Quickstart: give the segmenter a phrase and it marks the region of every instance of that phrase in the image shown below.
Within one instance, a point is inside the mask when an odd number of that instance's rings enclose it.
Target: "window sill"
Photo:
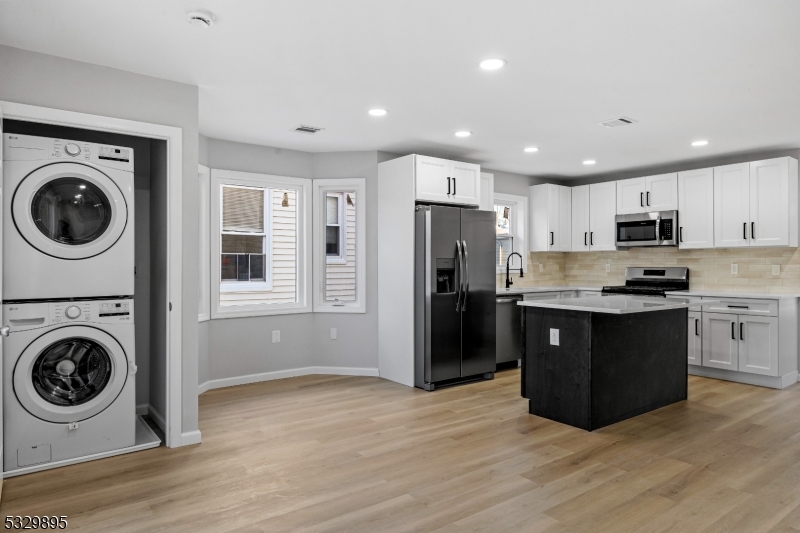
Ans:
[[[354,304],[354,305],[335,306],[331,305],[324,305],[316,306],[313,311],[315,313],[352,314],[362,314],[366,313],[365,308],[361,305]]]
[[[198,315],[198,321],[199,323],[203,322],[211,320],[210,319],[210,315],[207,313],[203,313]]]
[[[265,282],[224,282],[220,284],[220,293],[252,292],[267,292],[272,291],[273,288],[271,283]]]

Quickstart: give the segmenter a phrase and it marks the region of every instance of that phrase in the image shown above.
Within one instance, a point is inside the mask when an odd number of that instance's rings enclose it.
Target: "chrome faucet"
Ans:
[[[523,258],[520,254],[516,252],[512,252],[507,258],[506,271],[506,279],[505,288],[508,289],[514,283],[510,278],[510,260],[512,256],[516,255],[520,257],[520,261],[521,265],[519,269],[520,277],[524,277],[522,264]]]

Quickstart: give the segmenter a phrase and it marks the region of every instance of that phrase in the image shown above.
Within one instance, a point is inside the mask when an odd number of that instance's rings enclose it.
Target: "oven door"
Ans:
[[[616,216],[616,247],[649,246],[677,246],[674,229],[678,227],[677,211],[668,211]]]

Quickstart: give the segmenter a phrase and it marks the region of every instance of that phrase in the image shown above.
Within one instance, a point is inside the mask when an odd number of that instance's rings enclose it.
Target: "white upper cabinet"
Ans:
[[[679,194],[678,211],[679,227],[678,232],[679,248],[684,249],[714,248],[714,168],[702,169],[678,173],[678,188]]]
[[[415,160],[416,200],[421,201],[479,206],[481,186],[480,177],[480,166],[474,164],[457,162],[438,158],[416,155]]]
[[[494,178],[493,174],[481,172],[481,188],[479,209],[493,211],[494,209]]]
[[[589,242],[591,208],[590,207],[590,185],[579,186],[573,187],[571,192],[572,198],[572,217],[571,230],[572,236],[571,251],[589,251],[590,247]]]
[[[617,181],[617,214],[631,214],[658,211],[668,211],[678,209],[678,196],[677,173],[665,174]]]
[[[569,187],[550,184],[530,186],[529,203],[530,251],[570,251],[572,238],[571,225],[571,191]]]
[[[616,187],[617,199],[616,204],[617,214],[633,214],[646,212],[645,203],[645,189],[646,185],[644,177],[616,181]]]
[[[797,160],[788,157],[716,167],[714,171],[714,215],[715,247],[778,246],[798,246],[798,187]]]
[[[589,185],[590,206],[589,211],[590,225],[589,243],[591,251],[612,251],[616,249],[616,241],[615,237],[616,227],[615,217],[617,210],[616,202],[617,198],[617,181],[608,182]]]

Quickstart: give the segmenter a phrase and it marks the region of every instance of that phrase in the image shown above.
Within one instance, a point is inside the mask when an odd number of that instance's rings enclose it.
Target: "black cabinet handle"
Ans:
[[[699,336],[698,326],[699,320],[700,319],[695,319],[695,335],[698,336]]]
[[[456,178],[452,178],[453,180],[453,194],[454,196],[457,195],[456,188]]]
[[[554,245],[554,232],[550,232],[551,237],[550,241],[551,240],[550,244],[551,246]]]
[[[747,226],[746,222],[744,223],[743,224],[743,237],[746,241],[747,237]]]
[[[451,178],[449,177],[447,177],[448,183],[448,188],[447,195],[450,195],[451,193]]]
[[[640,193],[640,203],[643,208],[644,206],[644,193]]]
[[[679,238],[680,242],[683,242],[682,231],[682,225],[679,229]]]
[[[732,339],[735,340],[736,340],[735,329],[735,322],[731,322],[732,330]]]
[[[587,243],[588,232],[585,232],[584,244],[586,247]]]
[[[755,223],[753,222],[751,222],[751,239],[755,239]]]
[[[649,198],[650,193],[649,190],[646,194],[647,201],[646,199],[647,206],[650,206],[650,196]]]
[[[743,325],[745,324],[740,322],[740,340],[744,341],[743,332]]]
[[[745,305],[727,305],[728,308],[745,309],[749,309],[749,306]]]
[[[590,245],[594,246],[593,245],[593,232],[590,232]]]

